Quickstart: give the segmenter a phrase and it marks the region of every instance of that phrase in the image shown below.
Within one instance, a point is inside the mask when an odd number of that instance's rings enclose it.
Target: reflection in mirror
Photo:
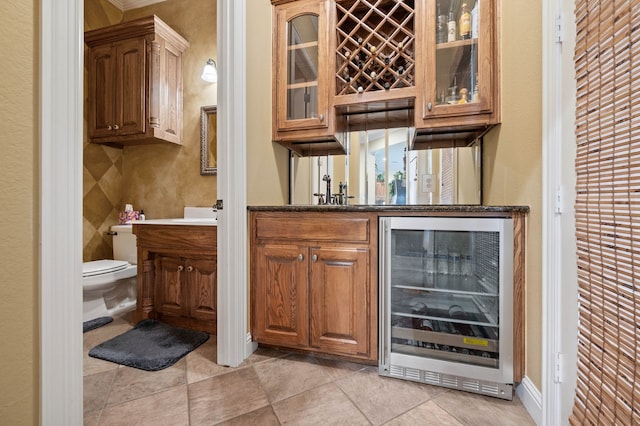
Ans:
[[[291,157],[291,204],[318,204],[321,193],[325,201],[327,193],[334,195],[339,193],[339,188],[346,186],[349,197],[348,204],[372,205],[448,205],[457,204],[476,205],[481,203],[481,140],[468,146],[419,150],[408,150],[410,132],[405,128],[350,133],[348,140],[348,155],[340,155],[316,157]],[[323,178],[326,174],[331,177],[329,189]]]
[[[203,106],[201,109],[201,115],[200,119],[201,127],[201,144],[200,148],[201,152],[201,166],[200,175],[217,175],[217,123],[216,106]]]

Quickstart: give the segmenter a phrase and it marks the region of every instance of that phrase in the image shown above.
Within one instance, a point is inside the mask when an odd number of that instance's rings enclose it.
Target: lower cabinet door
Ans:
[[[165,256],[157,256],[155,260],[156,281],[155,288],[155,310],[158,315],[180,316],[188,314],[188,304],[183,283],[186,278],[186,272],[184,264],[184,260],[179,257]]]
[[[189,302],[190,317],[199,320],[216,322],[217,316],[217,260],[216,256],[211,256],[206,259],[187,259],[186,265],[190,303]]]
[[[252,294],[253,313],[252,322],[252,333],[258,342],[291,347],[308,347],[308,262],[307,258],[308,248],[295,245],[261,245],[256,248],[255,263],[252,268],[252,281],[253,285]]]
[[[310,346],[331,353],[365,357],[369,358],[371,354],[369,338],[370,316],[369,283],[369,248],[335,247],[333,248],[315,248],[310,250],[310,304],[311,308],[310,323]]]

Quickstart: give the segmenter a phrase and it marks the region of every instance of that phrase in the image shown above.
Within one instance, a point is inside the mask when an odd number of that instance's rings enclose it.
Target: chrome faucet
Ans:
[[[322,179],[322,180],[326,182],[326,186],[325,201],[326,204],[332,204],[334,203],[334,199],[332,198],[331,191],[331,179],[330,175],[326,174],[325,174]]]

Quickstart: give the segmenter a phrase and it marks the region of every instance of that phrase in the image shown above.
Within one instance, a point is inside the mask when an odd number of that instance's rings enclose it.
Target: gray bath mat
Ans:
[[[148,371],[157,371],[171,366],[188,353],[207,341],[209,337],[207,333],[175,327],[153,320],[148,319],[140,322],[132,329],[97,346],[90,350],[89,356]]]
[[[95,319],[84,322],[83,323],[83,333],[85,333],[92,330],[103,326],[113,321],[113,317],[100,317]]]

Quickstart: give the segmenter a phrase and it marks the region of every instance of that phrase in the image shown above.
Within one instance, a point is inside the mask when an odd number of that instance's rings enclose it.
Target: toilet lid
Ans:
[[[85,277],[93,276],[117,271],[122,270],[128,267],[129,263],[127,261],[117,260],[96,260],[98,261],[84,262],[83,265],[83,271],[82,276]]]

